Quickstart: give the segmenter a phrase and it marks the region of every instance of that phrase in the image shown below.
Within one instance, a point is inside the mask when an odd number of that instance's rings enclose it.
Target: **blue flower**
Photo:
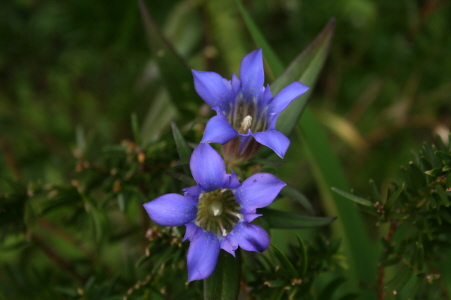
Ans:
[[[188,281],[204,279],[212,274],[216,265],[220,248],[235,256],[235,250],[239,247],[245,250],[261,252],[267,249],[270,241],[267,232],[262,228],[249,222],[262,215],[256,213],[256,209],[270,205],[280,191],[286,184],[272,174],[266,173],[256,173],[240,184],[234,172],[227,174],[224,162],[220,155],[208,144],[200,144],[194,151],[190,160],[190,168],[197,185],[184,189],[184,195],[172,193],[164,195],[144,204],[144,207],[152,220],[158,224],[165,226],[175,226],[186,225],[185,239],[191,240],[187,256],[188,274]]]
[[[224,155],[227,161],[231,160],[239,163],[251,157],[264,145],[270,148],[278,155],[283,158],[290,143],[289,139],[275,128],[278,115],[296,98],[306,92],[310,88],[299,82],[293,82],[282,90],[274,98],[269,86],[264,87],[264,74],[262,54],[262,49],[257,49],[244,57],[241,63],[240,70],[241,81],[234,73],[230,81],[223,78],[217,73],[192,70],[195,88],[200,97],[218,113],[208,121],[201,143],[216,143],[225,144]]]

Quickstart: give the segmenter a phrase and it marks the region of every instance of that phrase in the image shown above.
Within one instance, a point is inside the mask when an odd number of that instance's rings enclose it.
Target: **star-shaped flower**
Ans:
[[[245,250],[261,252],[267,249],[270,241],[267,232],[262,228],[249,222],[262,215],[256,213],[256,209],[270,205],[280,191],[286,184],[272,174],[266,173],[256,173],[241,184],[234,173],[227,175],[224,162],[220,155],[208,144],[200,144],[194,151],[190,160],[190,168],[197,185],[184,189],[184,195],[172,193],[164,195],[144,204],[144,207],[153,221],[164,226],[175,226],[186,225],[185,239],[191,240],[187,256],[188,276],[189,281],[204,279],[213,274],[221,248],[235,256],[235,250],[239,247]]]
[[[283,158],[290,143],[289,139],[275,128],[278,116],[294,99],[306,92],[310,88],[299,82],[293,82],[282,90],[274,97],[269,86],[264,87],[264,74],[262,54],[262,50],[258,49],[244,56],[240,68],[240,80],[234,73],[230,81],[213,72],[193,71],[195,89],[201,98],[215,110],[217,114],[208,121],[201,143],[216,143],[225,144],[224,153],[226,160],[231,160],[239,163],[251,157],[260,149],[260,145],[264,145],[270,148],[278,155]]]

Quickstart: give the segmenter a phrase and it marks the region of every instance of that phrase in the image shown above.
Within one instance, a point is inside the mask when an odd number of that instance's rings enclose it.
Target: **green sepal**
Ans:
[[[235,252],[237,257],[234,257],[230,254],[222,250],[221,250],[219,255],[217,264],[215,270],[212,275],[204,280],[204,300],[234,300],[238,298],[240,287],[241,265],[241,253],[239,250]]]
[[[264,222],[267,223],[270,228],[277,229],[294,229],[311,228],[323,226],[327,225],[333,222],[337,218],[325,217],[319,217],[307,216],[294,213],[277,210],[269,208],[262,208],[258,209],[258,213],[262,213],[264,216]]]

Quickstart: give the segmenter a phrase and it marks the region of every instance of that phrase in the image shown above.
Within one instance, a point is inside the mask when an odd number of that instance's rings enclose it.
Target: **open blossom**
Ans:
[[[187,256],[188,276],[189,281],[204,279],[210,276],[215,269],[220,249],[224,250],[235,256],[235,250],[239,247],[245,250],[261,252],[267,249],[270,241],[267,232],[262,228],[249,222],[262,215],[256,213],[256,209],[270,205],[280,191],[286,184],[272,174],[266,173],[256,173],[240,184],[235,174],[227,174],[224,162],[219,154],[208,144],[200,144],[194,151],[190,160],[190,168],[197,185],[184,189],[184,195],[172,193],[164,195],[144,204],[144,207],[152,220],[158,224],[165,226],[175,226],[186,225],[185,239],[191,240]]]
[[[283,158],[290,143],[289,139],[275,128],[278,116],[293,100],[307,91],[308,87],[299,82],[293,82],[282,90],[274,97],[269,86],[264,87],[264,74],[262,54],[262,50],[258,49],[244,56],[240,68],[240,80],[234,73],[231,80],[225,79],[216,73],[192,70],[195,88],[200,97],[218,113],[208,121],[201,143],[219,143],[224,145],[224,153],[226,160],[239,163],[251,157],[264,145],[270,148],[278,155]]]

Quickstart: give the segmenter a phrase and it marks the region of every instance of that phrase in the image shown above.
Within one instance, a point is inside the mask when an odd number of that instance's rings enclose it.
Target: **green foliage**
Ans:
[[[151,223],[141,204],[165,193],[181,193],[181,189],[193,183],[188,167],[191,148],[201,139],[205,123],[212,114],[193,90],[189,69],[216,71],[226,77],[237,71],[243,54],[262,46],[266,62],[266,82],[277,90],[285,66],[292,66],[284,80],[300,79],[313,86],[306,111],[307,97],[297,100],[296,107],[279,120],[290,137],[292,143],[284,161],[261,152],[260,157],[236,172],[243,178],[260,171],[275,173],[288,184],[272,207],[262,213],[269,217],[255,220],[267,228],[291,228],[271,231],[272,247],[264,255],[243,254],[242,297],[264,299],[374,299],[377,291],[380,299],[448,299],[450,294],[450,218],[451,158],[449,143],[439,140],[431,147],[433,134],[445,135],[449,131],[450,93],[450,11],[443,3],[435,1],[346,0],[342,1],[193,1],[189,0],[145,1],[149,11],[144,27],[139,6],[135,1],[54,1],[16,0],[0,2],[0,34],[2,38],[0,61],[0,299],[200,299],[203,294],[202,282],[187,283],[186,260],[187,242],[181,243],[184,228],[164,228]],[[314,40],[331,18],[335,18],[334,35],[330,24],[313,48],[298,56]],[[422,150],[397,174],[399,164],[404,164],[422,141],[426,141]],[[310,227],[297,232],[303,237],[294,240],[293,230]],[[349,192],[348,185],[366,193]],[[354,207],[359,207],[365,217],[361,219]],[[366,190],[368,177],[374,179]]]
[[[385,268],[389,267],[395,270],[395,274],[384,283],[384,289],[395,294],[400,294],[403,298],[416,297],[432,299],[437,291],[444,288],[439,280],[446,267],[446,261],[449,251],[451,236],[449,230],[451,223],[451,211],[450,207],[451,195],[451,186],[448,181],[451,176],[451,148],[445,145],[438,136],[436,145],[425,144],[419,153],[413,153],[414,159],[408,166],[401,168],[403,184],[393,183],[383,198],[378,192],[369,200],[335,189],[336,192],[355,202],[367,211],[376,217],[379,226],[385,223],[389,225],[387,235],[381,239],[382,250],[379,262],[379,278],[383,281]],[[415,279],[414,289],[405,289],[406,284]],[[451,133],[447,145],[451,144]]]

